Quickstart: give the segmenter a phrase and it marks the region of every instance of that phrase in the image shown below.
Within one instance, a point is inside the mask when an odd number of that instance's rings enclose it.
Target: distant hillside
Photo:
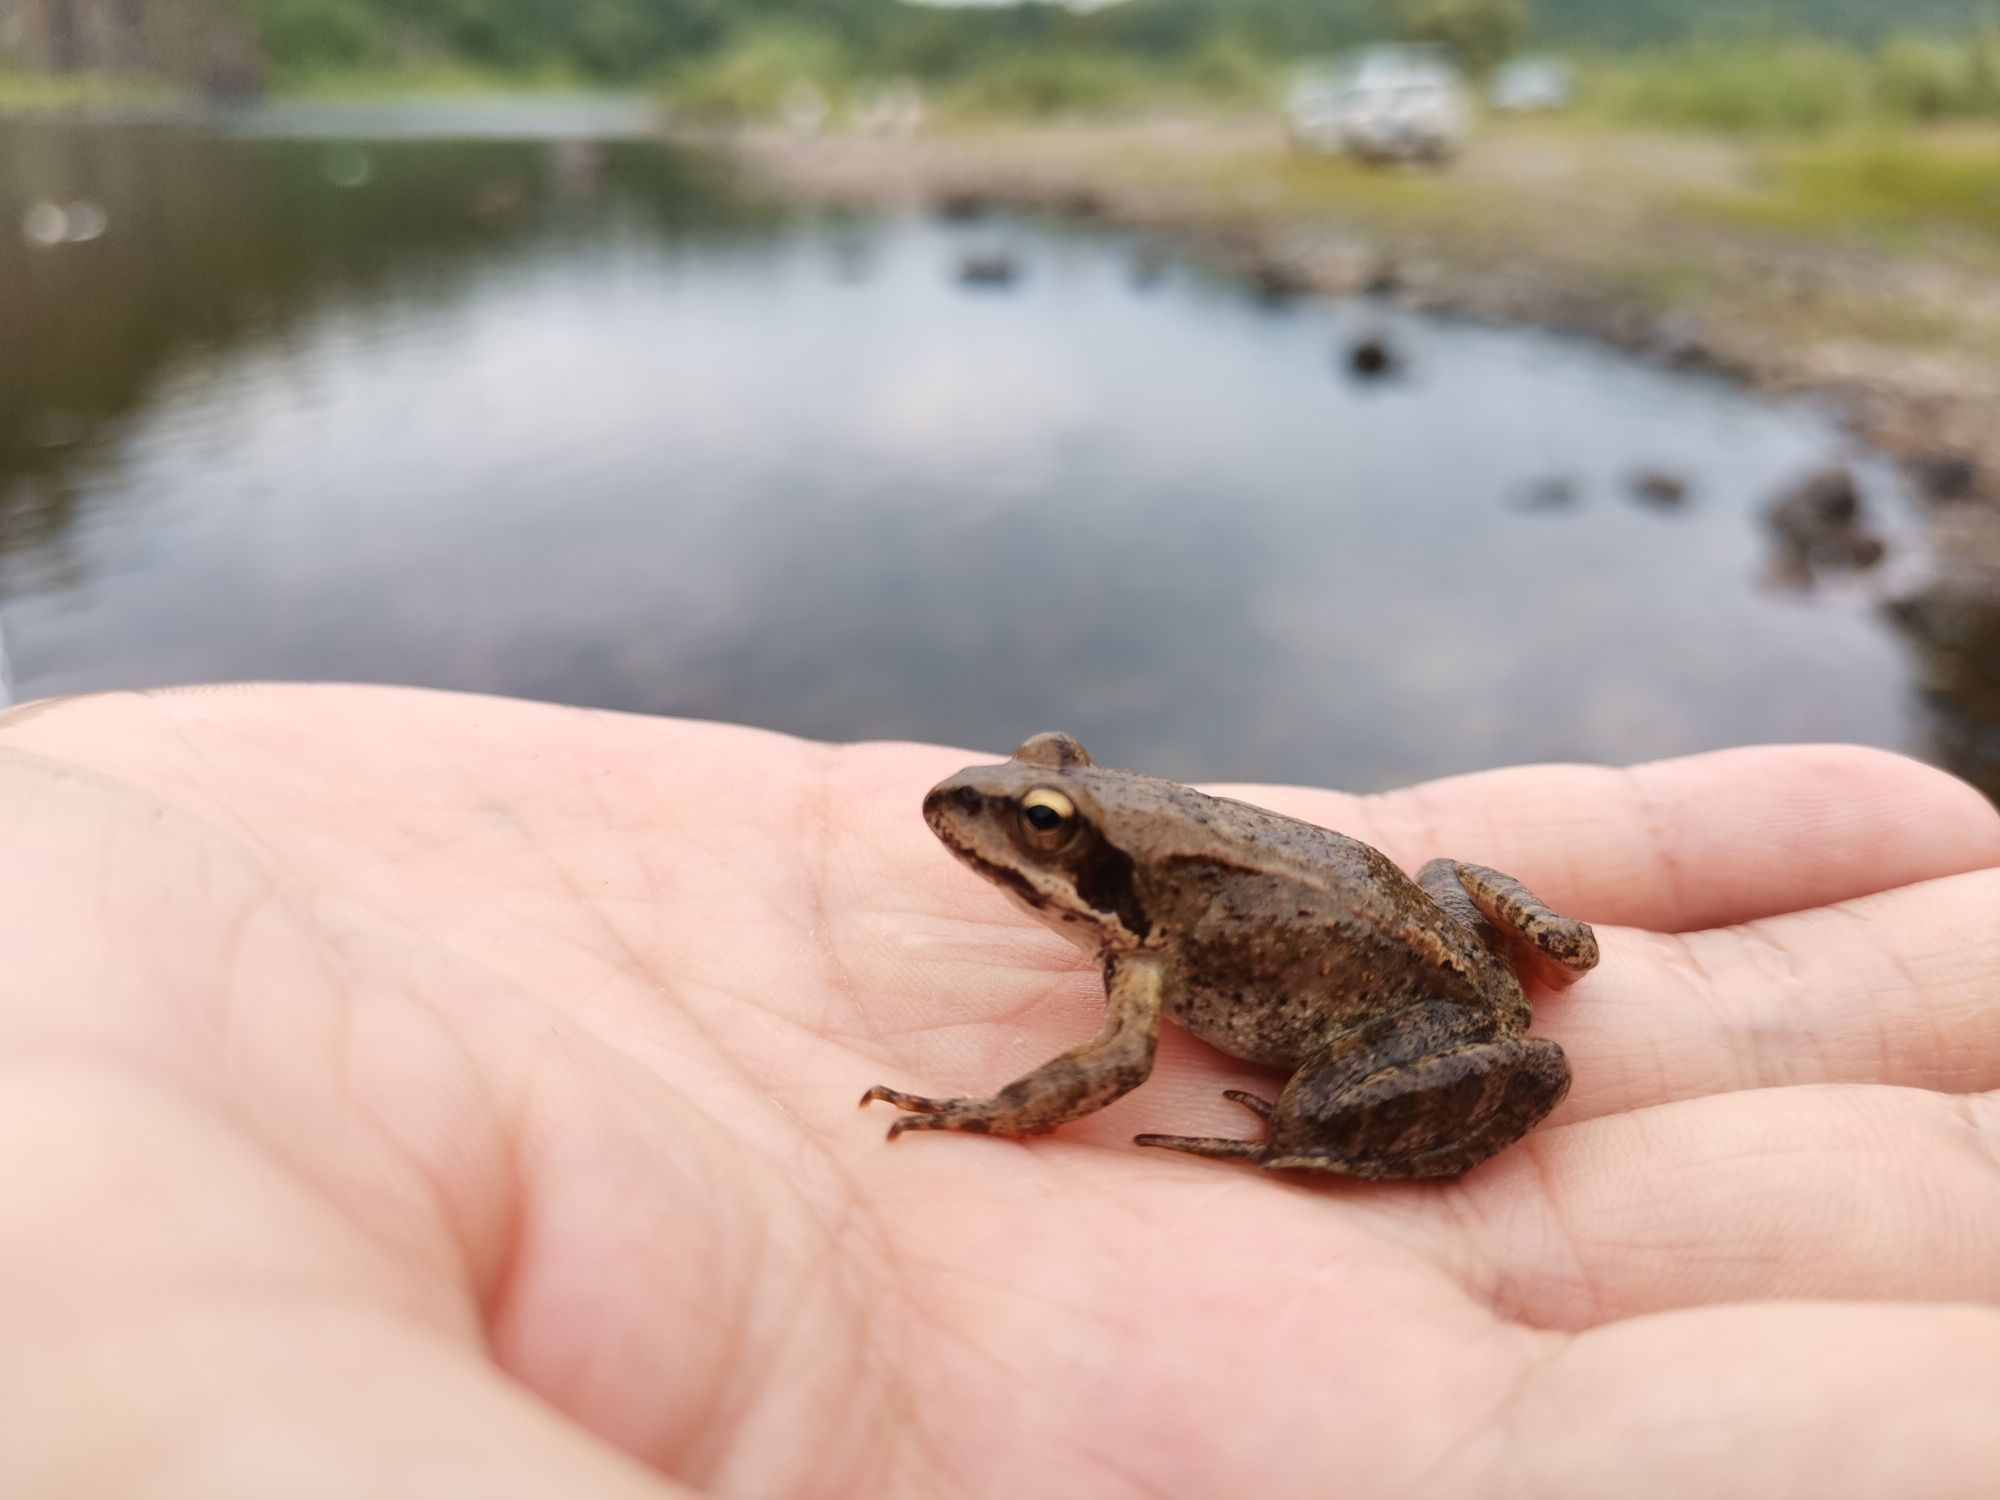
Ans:
[[[1895,33],[1962,35],[1984,24],[2000,24],[2000,0],[1528,0],[1534,35],[1542,45],[1622,48],[1677,44],[1705,37],[1734,40],[1776,33],[1869,43]],[[1380,0],[1126,0],[1121,4],[1081,17],[1066,16],[1055,6],[1027,4],[1010,10],[953,11],[942,25],[962,34],[1067,34],[1141,51],[1170,52],[1190,49],[1222,33],[1284,52],[1346,45],[1383,34],[1385,8]],[[926,9],[889,0],[889,11],[903,14]],[[901,29],[877,11],[876,22],[886,32]],[[792,7],[799,14],[811,14],[814,5]]]
[[[1832,40],[1871,42],[1890,34],[1915,33],[1962,35],[1984,24],[2000,22],[2000,6],[1989,0],[1530,0],[1536,37],[1547,43],[1622,46],[1681,42],[1705,36],[1732,38],[1771,33],[1807,34]]]
[[[226,7],[251,19],[281,77],[321,68],[389,68],[411,56],[506,69],[567,67],[589,76],[636,79],[723,52],[752,33],[809,31],[870,66],[943,79],[997,58],[1032,53],[1120,52],[1150,58],[1190,58],[1225,41],[1282,57],[1324,51],[1382,37],[1387,30],[1384,0],[1133,0],[1080,14],[1054,3],[948,7],[889,0],[370,0],[91,0],[98,9],[162,15],[197,6]],[[1988,20],[2000,22],[2000,0],[1528,0],[1537,46],[1620,48],[1677,44],[1705,35],[1728,39],[1776,31],[1864,43],[1893,32],[1963,33]],[[21,7],[42,14],[31,0],[0,0],[0,24]]]

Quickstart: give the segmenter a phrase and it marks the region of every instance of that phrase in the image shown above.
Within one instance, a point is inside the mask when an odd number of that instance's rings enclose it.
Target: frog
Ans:
[[[1100,1110],[1145,1082],[1153,1067],[1163,1018],[1241,1061],[1290,1073],[1275,1101],[1242,1089],[1223,1092],[1262,1124],[1249,1138],[1139,1134],[1137,1145],[1200,1157],[1370,1181],[1456,1178],[1487,1161],[1539,1125],[1568,1093],[1572,1070],[1558,1043],[1528,1035],[1533,1013],[1524,981],[1559,989],[1596,967],[1600,949],[1592,926],[1554,911],[1511,876],[1463,860],[1432,858],[1413,878],[1381,851],[1341,833],[1167,780],[1096,765],[1075,737],[1052,732],[1029,737],[1004,764],[972,766],[936,784],[923,799],[923,819],[949,851],[1035,917],[1098,958],[1107,1007],[1101,1031],[985,1097],[929,1098],[878,1084],[860,1099],[902,1110],[887,1132],[940,1131],[1015,1138],[1041,1135]]]

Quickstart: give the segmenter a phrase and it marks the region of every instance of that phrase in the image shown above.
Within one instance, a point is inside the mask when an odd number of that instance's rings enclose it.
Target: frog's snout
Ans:
[[[955,777],[941,782],[926,794],[923,805],[924,819],[934,832],[940,832],[948,824],[977,816],[986,801],[985,796],[974,787]]]

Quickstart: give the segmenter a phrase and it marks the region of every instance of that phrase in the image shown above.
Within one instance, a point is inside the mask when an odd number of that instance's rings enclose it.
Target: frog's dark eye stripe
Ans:
[[[1024,837],[1033,848],[1052,851],[1066,841],[1076,824],[1076,807],[1066,794],[1051,788],[1035,788],[1020,798],[1019,811]]]

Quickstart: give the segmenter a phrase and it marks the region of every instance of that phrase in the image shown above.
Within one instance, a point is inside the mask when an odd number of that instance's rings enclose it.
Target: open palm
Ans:
[[[1134,1149],[1135,1132],[1242,1133],[1221,1088],[1272,1082],[1169,1029],[1152,1082],[1101,1114],[1033,1143],[919,1134],[891,1145],[855,1098],[876,1081],[939,1094],[984,1092],[1094,1031],[1103,1005],[1094,967],[952,861],[916,816],[922,790],[971,756],[912,745],[831,749],[749,731],[380,689],[272,688],[57,702],[0,721],[0,1489],[9,1494],[982,1496],[1988,1494],[2000,1454],[2000,1100],[2000,888],[2000,818],[1968,788],[1892,756],[1830,749],[1737,752],[1623,772],[1561,767],[1493,773],[1372,800],[1272,788],[1247,797],[1377,843],[1408,869],[1439,853],[1499,866],[1600,931],[1603,966],[1539,1008],[1536,1030],[1569,1050],[1577,1085],[1546,1127],[1460,1183],[1385,1186],[1291,1180]]]

